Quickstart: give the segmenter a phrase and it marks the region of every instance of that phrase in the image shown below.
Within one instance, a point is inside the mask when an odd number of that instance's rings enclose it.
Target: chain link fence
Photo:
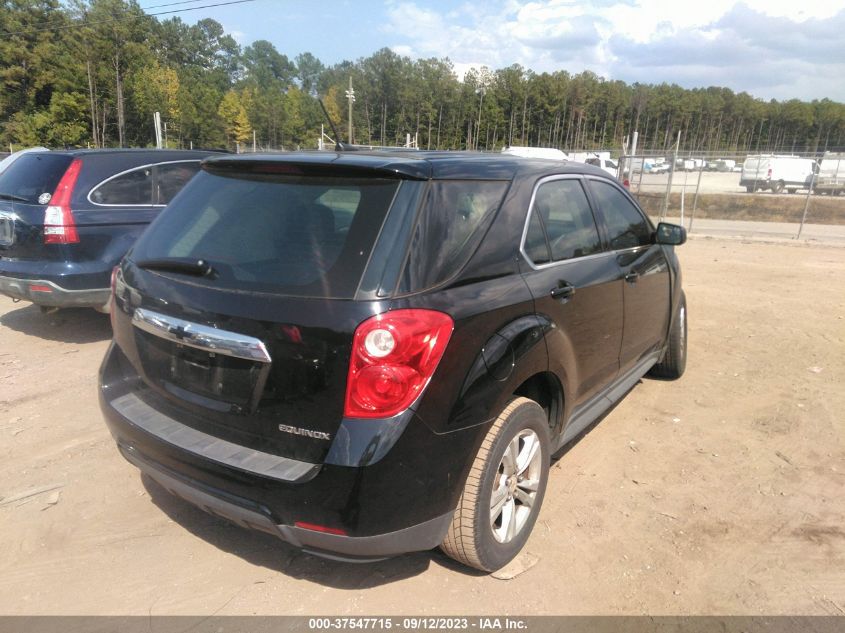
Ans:
[[[826,234],[839,235],[845,241],[845,153],[827,153],[823,155],[721,154],[686,154],[670,152],[664,155],[644,154],[620,156],[616,176],[625,183],[647,213],[659,221],[667,218],[685,225],[691,233],[699,226],[706,230],[718,229],[768,233],[797,238]]]

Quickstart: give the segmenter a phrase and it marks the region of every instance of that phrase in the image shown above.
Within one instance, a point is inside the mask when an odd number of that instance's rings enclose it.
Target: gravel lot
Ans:
[[[690,316],[690,358],[686,376],[676,383],[646,380],[553,466],[546,503],[522,561],[531,568],[509,581],[468,572],[436,552],[414,554],[367,566],[333,563],[302,554],[268,536],[241,530],[170,497],[118,456],[101,418],[96,399],[96,371],[111,336],[108,318],[89,310],[43,315],[34,307],[0,298],[0,568],[0,613],[5,614],[523,614],[845,614],[845,266],[845,248],[713,240],[697,237],[681,248]]]

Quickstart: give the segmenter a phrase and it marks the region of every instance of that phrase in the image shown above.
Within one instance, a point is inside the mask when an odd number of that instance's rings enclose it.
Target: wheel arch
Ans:
[[[516,397],[526,397],[538,403],[543,409],[548,419],[550,436],[554,437],[562,428],[562,422],[564,418],[564,406],[566,401],[563,387],[559,379],[551,372],[545,371],[534,374],[517,386],[512,395]]]

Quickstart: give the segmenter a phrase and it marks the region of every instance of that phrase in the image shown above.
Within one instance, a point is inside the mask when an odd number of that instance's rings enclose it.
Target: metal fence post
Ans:
[[[645,156],[642,156],[640,160],[640,174],[637,187],[638,195],[641,191],[643,176],[644,172]]]
[[[659,217],[659,221],[664,221],[667,213],[670,195],[673,182],[673,179],[678,152],[677,149],[672,152],[672,163],[671,161],[667,187],[662,206],[661,213]]]
[[[811,198],[816,178],[816,172],[814,171],[811,176],[810,186],[809,186],[804,208],[801,222],[799,228],[798,233],[795,239],[800,239],[806,219]]]
[[[693,206],[690,215],[690,219],[688,231],[692,232],[693,223],[699,197],[700,187],[703,173],[704,169],[702,164],[697,181],[696,189],[694,197]]]

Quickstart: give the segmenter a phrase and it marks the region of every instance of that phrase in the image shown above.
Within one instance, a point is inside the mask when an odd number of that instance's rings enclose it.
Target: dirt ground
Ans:
[[[845,614],[845,248],[722,241],[697,237],[680,249],[689,308],[690,346],[687,373],[678,383],[646,380],[553,466],[544,508],[523,558],[537,563],[512,581],[471,573],[436,552],[413,554],[371,565],[338,564],[302,554],[271,537],[234,527],[165,494],[119,456],[100,417],[95,393],[96,371],[111,336],[108,318],[92,311],[70,311],[46,317],[31,305],[0,301],[0,614],[659,614]]]

